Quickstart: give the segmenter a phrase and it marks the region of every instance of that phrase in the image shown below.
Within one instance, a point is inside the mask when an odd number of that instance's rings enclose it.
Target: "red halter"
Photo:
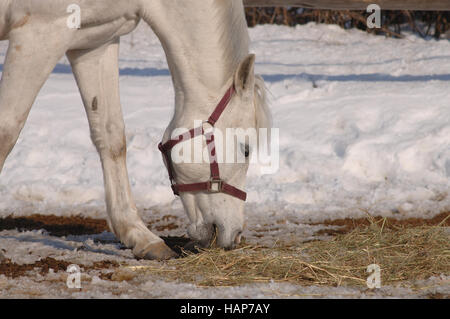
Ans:
[[[164,143],[159,143],[158,147],[162,154],[167,167],[172,189],[175,195],[179,195],[182,192],[191,192],[206,191],[210,193],[224,193],[242,200],[245,201],[247,196],[245,192],[238,189],[222,180],[220,177],[219,167],[216,154],[214,136],[214,132],[205,134],[203,126],[191,130],[185,134],[179,136]],[[209,180],[205,182],[194,183],[190,184],[178,184],[175,182],[174,171],[169,153],[174,146],[184,141],[194,138],[201,135],[205,136],[207,145],[209,151],[211,176]],[[229,103],[235,91],[234,86],[227,90],[227,91],[209,118],[206,122],[210,124],[213,128]]]

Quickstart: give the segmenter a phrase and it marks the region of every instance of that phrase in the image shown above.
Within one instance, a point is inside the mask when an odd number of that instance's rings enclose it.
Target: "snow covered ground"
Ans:
[[[275,128],[280,128],[280,168],[278,174],[259,176],[259,170],[251,170],[248,182],[249,204],[263,214],[269,208],[281,214],[286,212],[320,218],[355,214],[364,210],[386,214],[396,213],[422,215],[450,209],[450,52],[450,43],[446,41],[423,40],[415,36],[400,40],[372,36],[356,30],[346,31],[334,26],[308,24],[294,29],[270,25],[251,29],[252,49],[257,55],[257,72],[263,75],[271,94]],[[6,163],[0,182],[0,210],[17,214],[25,207],[53,213],[71,206],[103,206],[103,188],[99,159],[90,140],[87,121],[70,68],[65,60],[59,64],[40,94],[18,143]],[[155,36],[142,24],[133,37],[124,37],[121,55],[121,93],[127,129],[128,160],[133,189],[138,205],[147,208],[170,203],[175,199],[168,188],[166,172],[156,147],[171,116],[173,107],[173,90],[163,52]],[[2,62],[6,46],[4,41],[0,49]]]
[[[276,174],[260,176],[258,168],[251,168],[247,188],[249,196],[247,214],[249,229],[244,235],[251,240],[269,244],[279,239],[311,236],[311,229],[301,225],[302,221],[319,221],[332,218],[364,216],[366,212],[399,218],[412,217],[429,217],[444,211],[450,211],[450,41],[424,40],[412,34],[401,40],[373,36],[356,30],[343,30],[336,26],[308,24],[294,28],[278,26],[259,26],[250,30],[253,51],[257,56],[257,73],[263,75],[270,93],[274,124],[280,131],[280,169]],[[103,186],[100,162],[89,137],[88,125],[77,89],[67,61],[62,59],[38,97],[27,123],[16,146],[6,163],[0,179],[0,217],[11,215],[19,216],[34,213],[61,215],[75,214],[104,219]],[[163,52],[157,38],[142,24],[133,35],[123,38],[121,50],[121,95],[127,128],[128,166],[135,199],[146,220],[169,213],[183,221],[184,213],[178,200],[171,194],[167,176],[157,146],[173,111],[173,88]],[[326,290],[278,285],[210,290],[194,289],[190,286],[170,283],[159,296],[172,297],[175,284],[180,297],[190,291],[186,296],[275,297],[315,294],[337,296],[360,296],[361,290]],[[20,234],[14,231],[0,232],[7,257],[25,262],[17,251],[29,247],[31,238],[40,254],[34,253],[35,259],[52,254],[73,256],[68,247],[65,255],[60,252],[63,243],[55,243],[55,239],[40,233]],[[285,219],[284,228],[266,234],[261,240],[254,237],[254,231],[262,225],[270,224],[275,220]],[[131,296],[152,296],[150,286],[161,284],[150,280]],[[410,291],[392,289],[382,295],[402,296],[414,294]],[[88,292],[89,297],[104,294],[112,283],[104,283],[105,288]],[[0,72],[6,50],[7,42],[0,42]],[[184,235],[184,228],[176,231],[155,232],[164,235]],[[0,277],[0,289],[8,286],[8,279]],[[82,258],[95,259],[98,253],[92,252]],[[54,296],[64,296],[57,285]]]

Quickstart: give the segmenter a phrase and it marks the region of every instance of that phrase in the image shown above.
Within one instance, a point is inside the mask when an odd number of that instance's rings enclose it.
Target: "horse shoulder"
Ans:
[[[11,0],[0,0],[0,40],[4,40],[7,38],[8,28],[8,17],[10,4]]]

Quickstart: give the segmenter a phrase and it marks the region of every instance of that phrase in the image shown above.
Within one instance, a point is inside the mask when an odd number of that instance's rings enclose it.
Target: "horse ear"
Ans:
[[[255,83],[254,67],[255,61],[255,54],[250,54],[240,63],[235,75],[235,80],[234,78],[236,92],[237,92],[239,96],[243,96],[253,92]]]

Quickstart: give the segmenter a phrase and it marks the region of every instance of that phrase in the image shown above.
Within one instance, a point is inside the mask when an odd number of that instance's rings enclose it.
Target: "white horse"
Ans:
[[[173,251],[157,236],[148,229],[139,216],[131,193],[126,165],[126,146],[123,119],[119,97],[118,53],[120,37],[134,30],[142,18],[151,27],[159,38],[166,54],[175,90],[175,110],[173,118],[164,135],[164,141],[170,140],[172,131],[179,127],[192,127],[194,119],[206,120],[233,83],[235,90],[216,126],[222,129],[229,127],[268,127],[270,116],[264,100],[263,82],[254,73],[254,56],[249,54],[249,41],[242,0],[10,0],[0,0],[0,40],[10,40],[0,84],[0,173],[8,155],[14,146],[23,127],[33,103],[40,89],[61,57],[66,54],[71,64],[83,101],[89,121],[91,136],[100,156],[103,169],[109,228],[139,258],[163,260],[174,256]],[[218,231],[218,245],[229,249],[238,242],[244,226],[244,201],[224,193],[213,193],[205,189],[179,193],[191,223],[187,230],[191,238],[204,244],[210,243],[215,225]],[[207,180],[210,173],[210,164],[174,164],[166,161],[175,174],[174,183],[187,184]],[[244,188],[248,164],[220,164],[220,178],[228,184],[240,189]],[[67,10],[73,3],[81,9],[81,23],[78,29],[69,27],[68,21],[72,13]]]

